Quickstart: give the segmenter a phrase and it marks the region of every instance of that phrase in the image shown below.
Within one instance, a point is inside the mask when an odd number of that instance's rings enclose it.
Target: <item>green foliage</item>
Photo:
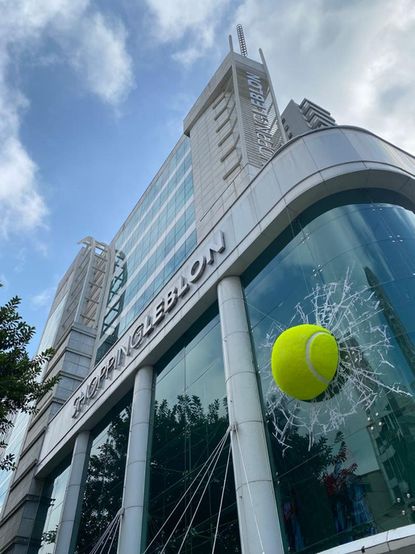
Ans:
[[[204,410],[201,400],[198,396],[179,395],[171,408],[165,399],[155,406],[150,467],[150,491],[148,523],[149,542],[178,502],[180,497],[198,472],[203,463],[223,436],[228,426],[226,407],[221,408],[219,400],[215,400]],[[76,554],[89,553],[115,516],[121,506],[130,417],[130,405],[113,417],[106,431],[106,440],[91,453],[85,488]],[[210,552],[213,539],[224,478],[227,454],[227,448],[225,448],[188,537],[183,552]],[[219,529],[217,552],[236,554],[240,552],[232,468],[231,464],[225,490],[225,496]],[[162,551],[166,540],[187,504],[191,504],[189,512],[165,550],[165,554],[172,554],[177,551],[199,499],[199,495],[190,503],[191,493],[188,493],[173,518],[148,552],[154,554]],[[116,540],[112,548],[108,554],[116,554]]]
[[[57,535],[58,526],[56,526],[55,529],[48,531],[43,533],[41,538],[42,542],[42,546],[44,544],[55,544]]]
[[[150,497],[148,521],[148,543],[154,538],[168,517],[177,506],[179,499],[183,497],[175,513],[155,540],[150,549],[149,554],[161,553],[172,554],[178,551],[199,502],[206,480],[197,476],[202,466],[224,435],[228,427],[227,406],[222,406],[217,398],[205,408],[199,396],[182,394],[177,396],[177,402],[170,407],[166,399],[156,403],[154,418],[150,479]],[[224,481],[228,449],[228,444],[221,455],[211,480],[189,531],[184,547],[183,552],[201,553],[211,552],[223,485],[225,490],[216,547],[215,551],[234,554],[240,552],[239,536],[235,501],[232,462],[225,486]],[[197,484],[201,484],[199,492],[191,499]],[[186,514],[179,524],[178,520],[186,509]],[[172,531],[173,535],[167,545],[165,544]],[[191,489],[185,494],[184,493],[192,483]]]
[[[78,554],[85,554],[90,552],[111,522],[121,506],[122,500],[123,483],[127,452],[131,406],[127,407],[113,417],[107,429],[106,440],[91,454],[89,462],[82,507],[82,512],[76,552]],[[116,546],[110,552],[116,551]]]
[[[19,314],[18,310],[21,300],[16,296],[0,308],[0,436],[4,439],[0,441],[0,450],[7,446],[7,433],[11,430],[15,416],[20,411],[33,414],[36,410],[36,402],[57,383],[57,378],[49,379],[43,383],[39,382],[40,374],[45,363],[50,360],[53,355],[53,349],[46,350],[31,360],[26,349],[28,344],[35,332],[34,328],[26,323]],[[9,454],[0,460],[0,469],[14,469],[13,455]]]

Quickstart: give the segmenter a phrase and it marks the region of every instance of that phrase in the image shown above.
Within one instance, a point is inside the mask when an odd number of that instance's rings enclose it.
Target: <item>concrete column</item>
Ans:
[[[81,492],[82,494],[89,458],[89,432],[85,431],[79,433],[76,439],[73,452],[69,477],[64,499],[61,520],[58,529],[54,554],[71,554],[74,550],[76,542],[80,515],[80,508],[82,501]]]
[[[242,552],[246,554],[280,554],[284,552],[270,465],[256,374],[241,284],[239,277],[226,277],[218,284],[218,294],[229,416],[229,421],[232,428],[231,436],[232,452]]]
[[[120,530],[118,546],[118,554],[129,554],[141,552],[140,548],[142,539],[146,476],[148,449],[153,392],[153,367],[147,366],[139,369],[135,377],[130,426],[123,496],[123,513]]]

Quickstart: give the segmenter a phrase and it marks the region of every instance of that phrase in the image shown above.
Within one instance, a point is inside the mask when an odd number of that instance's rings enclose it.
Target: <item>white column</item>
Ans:
[[[69,478],[64,498],[61,520],[58,529],[54,554],[69,554],[74,551],[77,535],[80,514],[79,511],[82,501],[81,495],[86,474],[87,467],[89,459],[89,431],[83,431],[78,434],[76,439],[72,456]]]
[[[246,554],[280,554],[284,552],[269,459],[257,380],[241,284],[239,277],[226,277],[218,285],[219,310],[221,323],[226,385],[229,413],[229,422],[232,428],[231,436],[232,452],[242,552]]]
[[[123,496],[123,513],[120,530],[118,548],[118,554],[130,554],[140,552],[142,536],[146,475],[150,428],[151,413],[153,393],[153,367],[147,366],[139,369],[135,377],[130,426]]]

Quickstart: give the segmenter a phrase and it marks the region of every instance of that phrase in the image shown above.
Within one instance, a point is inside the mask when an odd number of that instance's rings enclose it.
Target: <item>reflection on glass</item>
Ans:
[[[53,554],[55,547],[57,533],[63,507],[63,502],[69,475],[70,466],[68,462],[47,479],[44,486],[36,518],[33,535],[31,539],[31,544],[29,550],[31,553],[44,554]]]
[[[122,259],[115,262],[101,333],[102,340],[97,352],[96,363],[104,356],[122,333],[143,310],[195,248],[197,241],[196,237],[191,153],[189,139],[183,136],[157,176],[153,180],[115,239],[115,250],[122,253]]]
[[[81,518],[75,554],[88,554],[102,536],[116,515],[121,506],[128,439],[131,404],[129,400],[122,403],[122,407],[118,406],[112,411],[109,422],[105,427],[94,439],[92,443],[82,506]],[[118,537],[115,529],[114,536],[110,536],[105,551],[109,554],[116,554]]]
[[[196,477],[226,432],[228,424],[220,331],[218,316],[211,315],[203,320],[191,336],[183,337],[179,348],[160,364],[156,392],[150,474],[150,494],[147,543],[149,553],[177,553],[183,541],[182,553],[211,553],[218,519],[219,523],[215,552],[240,553],[234,485],[231,460],[226,482],[222,510],[218,515],[229,450],[229,438],[226,443],[211,479]],[[201,484],[199,492],[191,499],[197,484]],[[206,484],[206,491],[202,499],[202,491]]]
[[[281,518],[284,522],[286,549],[291,552],[313,553],[363,537],[415,522],[415,404],[412,395],[415,391],[415,214],[395,204],[380,203],[378,192],[359,193],[359,197],[336,197],[318,213],[314,207],[297,219],[292,226],[245,275],[245,294],[262,389],[276,479],[276,488]],[[350,410],[344,421],[329,432],[320,432],[310,438],[304,427],[293,425],[288,432],[288,447],[284,450],[274,436],[276,425],[284,419],[283,410],[297,414],[300,421],[312,412],[312,403],[288,400],[283,409],[274,410],[275,387],[269,370],[270,345],[277,336],[276,324],[287,326],[295,324],[296,307],[301,305],[306,318],[313,324],[314,291],[335,283],[342,283],[349,271],[351,276],[351,293],[364,291],[377,307],[370,321],[355,326],[349,340],[357,347],[365,342],[375,326],[386,329],[389,345],[385,357],[381,378],[385,385],[399,384],[403,395],[380,387],[372,405],[364,410],[360,408]],[[361,355],[361,362],[369,373],[375,366],[374,354],[370,351]],[[341,406],[346,393],[340,388],[336,393],[336,402]],[[357,303],[355,317],[356,322],[366,307]],[[329,423],[323,419],[319,424],[319,430]]]

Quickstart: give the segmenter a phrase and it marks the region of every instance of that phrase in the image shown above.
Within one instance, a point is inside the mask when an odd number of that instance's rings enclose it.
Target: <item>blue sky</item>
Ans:
[[[281,108],[292,98],[299,102],[306,96],[330,110],[338,122],[366,127],[407,150],[415,152],[415,102],[415,4],[410,0],[241,0],[0,0],[0,227],[0,304],[16,293],[23,298],[21,314],[39,330],[31,349],[36,347],[58,282],[79,249],[78,241],[88,234],[105,243],[110,241],[182,133],[182,120],[228,50],[227,35],[232,32],[236,43],[235,24],[243,23],[250,57],[258,59],[258,47],[264,50]]]

